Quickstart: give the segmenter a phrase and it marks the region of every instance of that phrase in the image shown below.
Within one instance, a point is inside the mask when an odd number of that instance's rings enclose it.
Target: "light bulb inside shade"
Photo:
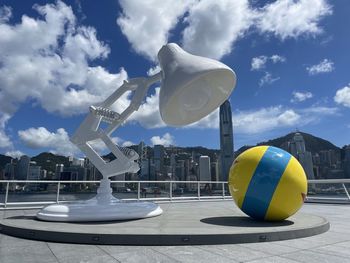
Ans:
[[[225,69],[219,69],[217,70],[212,70],[202,73],[196,78],[183,87],[177,89],[164,106],[161,111],[161,116],[164,122],[173,126],[181,126],[190,124],[199,120],[208,115],[223,103],[230,95],[235,84],[235,78],[234,73]]]
[[[210,94],[208,93],[212,93],[207,89],[203,89],[201,86],[197,86],[191,89],[184,89],[179,96],[178,103],[179,103],[178,107],[180,108],[183,107],[185,112],[186,111],[190,112],[194,111],[197,111],[201,109],[207,105],[209,101]]]

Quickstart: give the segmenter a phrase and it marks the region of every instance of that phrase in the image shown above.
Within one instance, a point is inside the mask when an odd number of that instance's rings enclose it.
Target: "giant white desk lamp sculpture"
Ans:
[[[128,172],[135,173],[140,169],[136,161],[140,156],[133,150],[116,146],[109,136],[117,128],[134,112],[138,110],[150,86],[156,82],[161,81],[159,104],[160,114],[165,123],[172,126],[183,126],[195,122],[208,115],[223,103],[230,95],[234,88],[236,81],[235,73],[227,66],[218,61],[190,54],[181,49],[177,44],[171,43],[162,47],[158,54],[161,72],[147,78],[136,78],[128,80],[100,105],[90,107],[90,112],[71,139],[89,159],[103,175],[97,194],[93,199],[65,204],[54,204],[45,207],[37,213],[37,217],[42,220],[53,221],[98,221],[121,220],[151,217],[162,214],[162,210],[158,205],[151,202],[143,202],[139,201],[131,202],[121,201],[113,196],[109,178],[118,175]],[[101,157],[91,146],[91,142],[100,138],[117,158],[110,162],[105,162]],[[111,106],[127,91],[135,92],[129,105],[121,114],[112,110]],[[102,122],[110,124],[104,129],[100,126]]]

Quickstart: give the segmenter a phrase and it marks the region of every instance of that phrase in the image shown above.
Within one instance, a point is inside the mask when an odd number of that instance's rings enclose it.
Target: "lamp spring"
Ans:
[[[90,106],[90,110],[93,114],[97,116],[102,117],[103,121],[108,122],[106,123],[111,123],[116,120],[119,119],[120,116],[121,115],[116,112],[110,109],[101,107]]]

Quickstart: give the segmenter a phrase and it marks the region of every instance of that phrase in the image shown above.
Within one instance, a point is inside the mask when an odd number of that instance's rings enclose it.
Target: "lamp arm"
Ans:
[[[106,178],[128,172],[132,172],[136,173],[139,169],[139,165],[135,162],[139,157],[137,153],[131,149],[119,147],[113,141],[109,135],[123,123],[133,112],[137,111],[141,104],[142,100],[145,96],[150,85],[160,80],[160,73],[148,78],[135,78],[125,82],[113,93],[104,101],[97,106],[90,106],[90,111],[75,133],[71,138],[71,141],[83,152],[102,174],[104,178]],[[116,159],[110,162],[106,162],[102,158],[91,146],[91,142],[98,139],[101,139],[106,145],[109,150],[115,155]],[[120,114],[109,108],[113,104],[127,91],[135,91],[129,106]],[[100,128],[101,122],[109,123],[109,126],[105,129]]]

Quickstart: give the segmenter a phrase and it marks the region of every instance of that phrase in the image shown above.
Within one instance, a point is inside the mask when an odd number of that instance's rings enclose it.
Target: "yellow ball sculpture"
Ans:
[[[254,219],[270,221],[278,221],[286,219],[298,211],[303,204],[307,193],[307,179],[304,171],[297,159],[287,152],[276,147],[268,146],[258,146],[247,150],[238,156],[234,161],[230,169],[229,182],[229,190],[237,206],[245,213]]]

